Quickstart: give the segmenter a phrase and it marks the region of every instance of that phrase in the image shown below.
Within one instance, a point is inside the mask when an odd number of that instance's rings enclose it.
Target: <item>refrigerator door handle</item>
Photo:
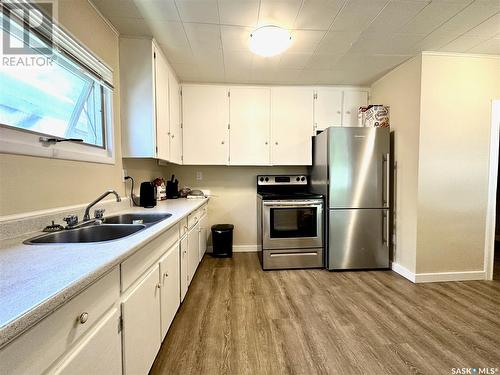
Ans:
[[[390,153],[389,155],[388,153],[383,155],[383,207],[389,207],[390,181]]]
[[[383,218],[382,231],[382,243],[386,245],[388,245],[389,235],[390,237],[389,230],[388,214],[386,210],[385,209],[382,213]]]

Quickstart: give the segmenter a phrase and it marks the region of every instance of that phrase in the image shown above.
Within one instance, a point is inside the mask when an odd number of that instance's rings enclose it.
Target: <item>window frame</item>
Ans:
[[[40,141],[40,137],[59,138],[48,134],[17,128],[11,125],[0,123],[0,153],[68,160],[112,164],[116,164],[114,129],[114,95],[112,82],[113,72],[111,68],[96,57],[94,53],[84,45],[70,33],[54,22],[54,43],[53,47],[56,52],[70,59],[75,66],[80,69],[97,83],[102,93],[103,125],[103,146],[68,141],[48,144]],[[98,74],[99,68],[104,72],[103,77]],[[69,51],[64,49],[64,45],[72,47]],[[0,28],[3,34],[5,31]],[[62,43],[62,47],[58,42]]]

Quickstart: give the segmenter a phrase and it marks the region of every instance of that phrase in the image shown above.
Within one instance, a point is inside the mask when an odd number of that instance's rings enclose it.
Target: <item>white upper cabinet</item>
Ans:
[[[230,87],[230,165],[270,165],[270,160],[270,88],[246,87]]]
[[[270,89],[272,93],[271,128],[272,139],[271,144],[271,160],[273,165],[312,165],[312,159],[313,112],[313,89],[308,87],[278,87]]]
[[[343,110],[343,126],[349,127],[352,126],[359,126],[358,121],[358,111],[359,107],[368,105],[368,91],[361,91],[347,90],[344,91]]]
[[[169,92],[169,70],[167,61],[160,50],[154,47],[155,79],[155,101],[156,123],[156,143],[157,147],[156,154],[156,158],[164,160],[169,160],[170,152],[170,135]]]
[[[314,128],[316,131],[325,129],[332,126],[342,126],[342,106],[343,94],[342,90],[333,88],[318,88],[315,93],[314,108]]]
[[[174,74],[170,71],[169,78],[169,99],[170,129],[170,156],[169,161],[176,164],[182,164],[182,132],[180,110],[181,112],[180,103],[180,87]]]
[[[122,141],[122,157],[131,157],[155,158],[176,163],[181,163],[181,139],[176,143],[180,136],[180,116],[179,111],[180,93],[175,75],[164,55],[154,42],[149,39],[128,37],[120,37],[120,98]]]
[[[227,165],[229,161],[229,104],[228,89],[222,86],[196,85],[186,85],[182,87],[183,129],[183,164]]]

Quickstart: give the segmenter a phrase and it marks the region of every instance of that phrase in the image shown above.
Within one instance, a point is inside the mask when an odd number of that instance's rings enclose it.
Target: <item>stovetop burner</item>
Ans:
[[[257,178],[257,192],[260,197],[265,200],[288,199],[318,199],[322,198],[322,195],[309,192],[309,176],[303,175],[259,175]]]

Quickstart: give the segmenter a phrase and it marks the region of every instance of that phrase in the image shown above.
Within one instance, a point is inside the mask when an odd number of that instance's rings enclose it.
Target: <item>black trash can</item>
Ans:
[[[233,233],[234,225],[230,224],[216,224],[211,227],[212,236],[213,252],[213,257],[232,257],[232,253]]]

